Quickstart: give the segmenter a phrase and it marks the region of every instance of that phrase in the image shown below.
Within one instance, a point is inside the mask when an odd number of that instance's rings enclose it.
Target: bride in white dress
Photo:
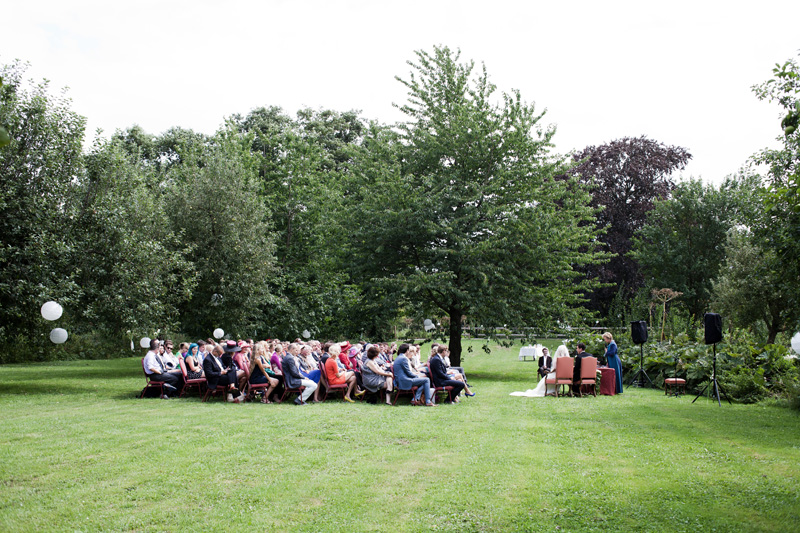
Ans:
[[[555,393],[555,384],[546,384],[546,379],[551,379],[555,377],[558,358],[563,357],[569,357],[569,353],[567,347],[562,344],[557,349],[553,357],[554,364],[553,365],[552,372],[548,374],[540,380],[535,389],[530,389],[523,392],[513,392],[509,394],[513,396],[536,397],[542,397]]]

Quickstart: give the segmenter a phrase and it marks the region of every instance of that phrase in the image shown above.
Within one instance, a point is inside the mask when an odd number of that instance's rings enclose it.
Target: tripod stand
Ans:
[[[629,385],[630,386],[636,386],[640,388],[644,388],[645,386],[644,381],[645,379],[652,389],[653,384],[643,367],[643,345],[640,345],[640,367],[638,371],[634,375]]]
[[[721,389],[717,381],[716,362],[717,362],[716,355],[716,342],[713,345],[713,367],[712,376],[710,382],[706,384],[692,402],[693,403],[705,392],[709,385],[712,385],[711,396],[716,398],[720,407],[721,406],[720,393],[721,392],[728,402],[732,404],[726,393]]]

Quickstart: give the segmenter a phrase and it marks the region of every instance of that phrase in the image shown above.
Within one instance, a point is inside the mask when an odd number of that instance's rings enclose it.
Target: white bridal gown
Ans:
[[[513,396],[534,397],[544,397],[548,394],[555,394],[555,384],[546,384],[546,379],[550,378],[551,379],[555,377],[555,368],[558,360],[556,359],[551,373],[550,373],[539,381],[535,389],[529,389],[523,392],[513,392],[509,394]]]

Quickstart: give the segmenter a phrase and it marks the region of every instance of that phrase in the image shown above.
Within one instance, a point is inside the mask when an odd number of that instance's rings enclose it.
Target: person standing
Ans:
[[[609,332],[605,332],[602,337],[603,341],[606,345],[605,357],[609,367],[615,369],[616,379],[616,393],[620,395],[623,391],[621,362],[618,355],[618,349],[611,333]]]

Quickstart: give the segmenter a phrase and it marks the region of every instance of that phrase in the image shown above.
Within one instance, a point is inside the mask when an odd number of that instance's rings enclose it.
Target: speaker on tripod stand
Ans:
[[[727,401],[731,404],[730,400],[725,392],[721,389],[717,380],[717,374],[716,365],[717,361],[716,354],[716,343],[722,341],[722,319],[721,315],[714,313],[706,313],[704,316],[704,336],[705,344],[713,344],[713,364],[712,375],[709,381],[695,398],[692,403],[693,403],[705,392],[709,385],[712,385],[711,393],[717,400],[721,407],[720,392],[725,396]]]
[[[629,385],[641,387],[645,387],[645,381],[650,387],[654,387],[649,377],[643,367],[643,346],[648,337],[648,327],[647,322],[642,320],[643,321],[635,321],[631,322],[631,334],[632,340],[635,344],[640,346],[640,366],[638,370],[634,375]]]

